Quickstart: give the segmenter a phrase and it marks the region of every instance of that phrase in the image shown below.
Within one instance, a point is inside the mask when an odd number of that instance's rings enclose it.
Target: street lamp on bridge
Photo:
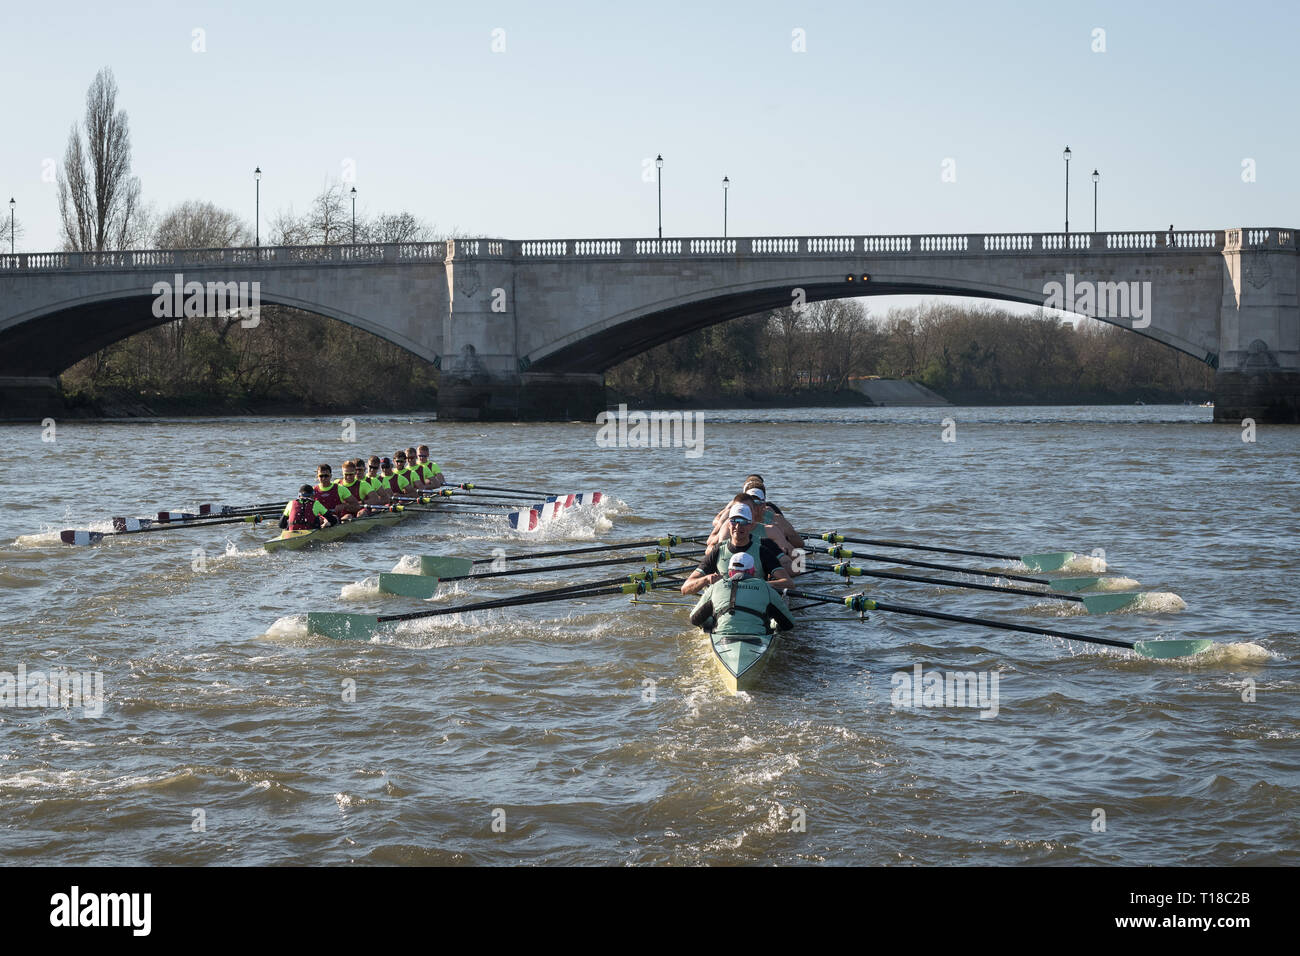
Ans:
[[[16,203],[15,199],[12,196],[9,201],[9,205],[11,213],[11,226],[10,230],[11,248],[11,255],[13,255],[15,250],[14,242],[15,236],[14,214]]]
[[[1095,168],[1091,178],[1094,184],[1094,233],[1097,233],[1097,193],[1100,176],[1098,170]]]
[[[662,194],[661,171],[664,163],[662,155],[658,154],[655,161],[656,169],[656,178],[658,193],[658,237],[662,240]]]
[[[724,228],[723,235],[725,239],[727,235],[727,201],[729,186],[729,178],[724,175],[722,183],[724,190]]]
[[[256,186],[255,227],[255,246],[260,249],[260,180],[262,177],[262,172],[259,165],[254,172]]]
[[[350,189],[352,204],[352,244],[356,245],[356,216],[355,207],[357,191],[355,185]]]
[[[1065,232],[1068,236],[1069,228],[1069,204],[1068,200],[1069,186],[1069,164],[1072,154],[1070,149],[1067,145],[1063,152],[1063,156],[1065,163]]]

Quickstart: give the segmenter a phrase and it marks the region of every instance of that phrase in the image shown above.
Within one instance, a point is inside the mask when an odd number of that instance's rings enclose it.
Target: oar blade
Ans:
[[[435,576],[395,573],[380,573],[378,587],[381,593],[425,599],[432,597],[437,593],[439,586],[439,578]]]
[[[1076,557],[1075,552],[1056,552],[1039,554],[1021,555],[1020,560],[1029,570],[1037,572],[1047,572],[1061,570]]]
[[[1194,656],[1208,651],[1215,643],[1211,640],[1161,640],[1136,642],[1133,649],[1142,656],[1155,659],[1168,659]]]
[[[432,577],[445,578],[466,576],[473,572],[473,560],[457,557],[429,556],[420,556],[420,574]]]
[[[377,616],[344,613],[322,612],[309,612],[307,616],[307,628],[309,633],[339,640],[369,640],[380,626]]]
[[[62,530],[59,535],[62,543],[70,545],[90,545],[100,543],[105,537],[104,533],[84,530]]]
[[[1099,586],[1104,579],[1100,577],[1094,576],[1092,577],[1077,577],[1053,579],[1050,583],[1051,590],[1061,592],[1075,592],[1090,589]]]
[[[1096,615],[1105,614],[1136,607],[1145,594],[1142,592],[1115,592],[1083,595],[1082,602],[1089,615]]]

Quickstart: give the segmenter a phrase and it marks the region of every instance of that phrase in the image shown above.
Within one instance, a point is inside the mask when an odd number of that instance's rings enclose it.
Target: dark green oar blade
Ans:
[[[1135,643],[1133,649],[1142,656],[1157,659],[1167,659],[1192,656],[1208,651],[1215,644],[1212,640],[1174,640],[1140,641]]]
[[[1106,579],[1102,577],[1073,577],[1054,579],[1050,581],[1050,586],[1054,591],[1071,592],[1086,590],[1097,586]]]
[[[378,584],[380,593],[425,599],[433,597],[438,591],[440,580],[435,576],[394,573],[380,573]]]
[[[433,577],[457,577],[472,574],[474,563],[471,559],[455,557],[427,556],[420,556],[420,574]]]
[[[307,616],[307,628],[309,633],[341,640],[369,640],[380,626],[377,616],[346,613],[318,612],[309,612]]]
[[[1056,552],[1039,554],[1021,555],[1020,560],[1030,571],[1045,572],[1060,570],[1076,557],[1076,552]]]
[[[1088,613],[1092,615],[1105,614],[1124,609],[1136,607],[1145,592],[1113,592],[1086,595],[1082,595],[1082,602]]]

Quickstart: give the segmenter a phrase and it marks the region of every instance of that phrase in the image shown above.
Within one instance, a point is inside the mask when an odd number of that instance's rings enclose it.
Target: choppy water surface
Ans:
[[[479,425],[384,417],[358,419],[355,446],[340,442],[341,423],[326,419],[61,423],[51,444],[36,425],[0,427],[11,465],[0,474],[1,670],[102,672],[107,701],[96,719],[76,709],[0,709],[0,849],[8,863],[490,863],[1177,864],[1298,863],[1300,726],[1294,593],[1300,429],[1262,427],[1251,444],[1237,427],[1211,425],[1206,408],[1125,408],[799,410],[705,413],[703,454],[688,458],[681,449],[597,448],[595,424]],[[800,527],[1010,552],[1103,549],[1111,570],[1183,599],[1186,609],[1086,617],[1062,602],[874,580],[868,590],[895,602],[1121,638],[1211,638],[1221,646],[1195,661],[1153,661],[1081,643],[880,614],[861,624],[840,610],[808,610],[753,694],[726,695],[682,607],[601,598],[431,619],[352,645],[306,635],[300,616],[310,610],[403,611],[605,576],[601,569],[460,585],[432,603],[377,595],[366,579],[420,553],[470,556],[697,531],[753,470]],[[606,491],[614,505],[524,540],[497,518],[426,518],[311,552],[266,554],[259,542],[271,532],[242,525],[142,535],[81,549],[19,536],[203,502],[242,504],[289,496],[319,462],[423,441],[453,478],[525,488]],[[898,677],[922,669],[998,676],[997,716],[966,707],[893,707]],[[846,592],[830,575],[807,578],[823,590]],[[942,441],[943,417],[955,420],[955,442]]]

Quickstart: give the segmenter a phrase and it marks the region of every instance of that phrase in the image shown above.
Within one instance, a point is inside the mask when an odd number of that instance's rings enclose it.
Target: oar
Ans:
[[[1160,640],[1132,642],[1098,637],[1060,630],[1052,630],[1008,623],[994,620],[957,615],[917,608],[883,603],[867,598],[864,593],[845,597],[791,589],[786,594],[830,604],[841,604],[853,611],[861,612],[874,610],[1022,632],[1129,649],[1144,657],[1162,659],[1190,656],[1202,653],[1210,649],[1215,642],[1208,640]]]
[[[195,521],[179,524],[166,523],[132,530],[102,532],[83,530],[64,530],[60,532],[60,539],[63,543],[73,545],[89,545],[97,543],[110,536],[121,536],[198,527],[206,527],[237,523],[257,523],[264,519],[260,514],[240,517],[224,518],[199,522]]]
[[[307,628],[310,633],[342,640],[369,640],[382,624],[473,611],[518,606],[592,595],[622,593],[633,594],[644,593],[654,587],[656,572],[652,570],[630,575],[543,591],[525,595],[395,615],[378,616],[328,612],[308,612],[307,617]]]
[[[885,579],[906,581],[967,589],[1042,597],[1079,603],[1083,605],[1087,613],[1094,615],[1109,613],[1135,605],[1145,596],[1145,592],[1117,592],[1085,595],[1061,594],[1014,587],[961,582],[948,579],[880,571],[871,571],[844,563],[832,565],[807,565],[811,571],[830,571],[847,579],[852,576],[864,576]]]
[[[381,593],[426,599],[437,593],[440,583],[467,580],[475,580],[508,576],[527,575],[623,564],[641,563],[659,565],[678,558],[699,557],[703,552],[679,554],[664,549],[650,554],[550,566],[512,569],[478,574],[465,574],[440,577],[421,574],[389,573],[379,573],[378,588]]]
[[[548,492],[531,491],[491,486],[471,482],[462,484],[455,486],[462,490],[470,490],[477,489],[487,491],[504,492],[523,495],[531,497],[540,496],[544,497],[548,495]]]
[[[670,535],[660,538],[567,549],[542,551],[490,558],[471,559],[455,556],[421,556],[420,561],[420,574],[446,577],[469,574],[473,566],[501,561],[516,561],[604,552],[654,546],[668,548],[684,543],[698,543],[702,535],[687,537]]]
[[[168,511],[158,512],[155,518],[146,518],[115,516],[111,519],[114,532],[136,531],[162,524],[180,524],[188,522],[201,521],[211,518],[245,516],[257,514],[270,516],[278,513],[285,506],[281,503],[267,508],[252,510],[234,510],[204,511],[211,507],[207,505],[202,506],[199,513]]]
[[[1018,561],[1024,563],[1029,570],[1043,572],[1059,570],[1063,568],[1078,555],[1074,552],[1060,552],[1020,555],[1012,555],[915,544],[895,541],[846,536],[831,532],[818,535],[804,535],[835,543],[846,542],[888,547],[989,558],[1008,561]]]
[[[900,558],[888,555],[861,553],[840,547],[826,547],[823,553],[838,559],[845,560],[855,556],[862,560],[891,564],[955,572],[979,576],[1012,580],[1047,585],[1057,590],[1068,591],[1078,591],[1097,586],[1108,579],[1100,576],[1050,579],[1005,572],[993,572],[957,566]]]

